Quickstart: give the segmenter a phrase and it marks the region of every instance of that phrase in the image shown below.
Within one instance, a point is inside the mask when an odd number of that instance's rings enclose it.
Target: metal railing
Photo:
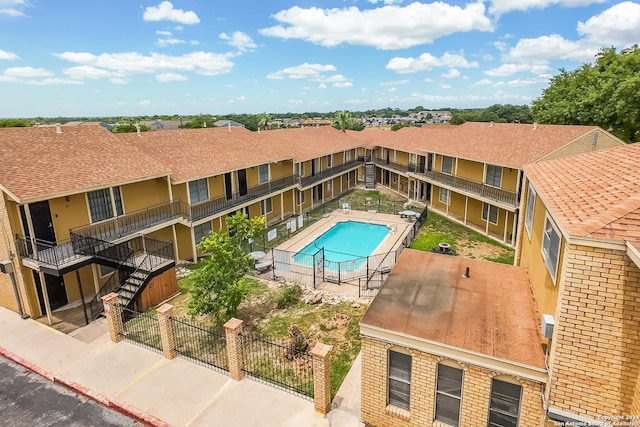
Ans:
[[[228,363],[225,334],[196,324],[186,319],[180,319],[172,317],[171,320],[175,338],[176,350],[179,355],[207,367],[213,367],[226,372],[228,371]]]
[[[423,177],[432,182],[479,196],[488,199],[503,203],[514,207],[518,207],[518,194],[514,192],[487,185],[487,184],[453,176],[435,171],[426,171],[422,172],[415,172],[416,176]]]
[[[145,313],[140,313],[125,307],[121,307],[123,318],[124,339],[135,343],[147,348],[162,353],[162,345],[159,322],[155,316]]]
[[[56,242],[52,242],[36,238],[31,238],[27,236],[16,235],[15,242],[18,255],[24,258],[29,258],[39,262],[57,267],[70,263],[83,257],[83,254],[75,252],[71,239]]]
[[[384,158],[376,157],[374,157],[373,160],[375,164],[384,167],[394,170],[394,171],[406,174],[409,170],[409,169],[408,165],[399,164],[394,162],[392,162]]]
[[[244,371],[253,378],[278,386],[286,390],[308,397],[313,398],[313,356],[306,350],[297,349],[287,342],[281,342],[250,334],[241,334],[242,339],[244,362]]]
[[[92,320],[96,320],[103,310],[102,297],[112,292],[116,292],[121,285],[121,275],[128,273],[130,270],[129,264],[133,258],[134,253],[132,250],[129,255],[124,259],[121,262],[118,266],[109,276],[105,284],[101,287],[88,304]]]
[[[190,205],[189,210],[190,221],[196,221],[208,217],[246,203],[250,201],[293,186],[297,184],[297,178],[294,174],[262,184],[247,188],[246,191],[234,192],[224,196],[196,203]]]
[[[179,218],[188,216],[189,212],[188,205],[180,200],[176,200],[171,202],[165,203],[140,210],[121,216],[94,224],[74,228],[69,231],[73,239],[74,235],[78,236],[91,237],[107,241],[111,241],[142,232],[150,228]]]
[[[349,162],[326,169],[316,173],[311,176],[305,176],[300,178],[300,184],[302,188],[304,188],[317,182],[323,179],[337,175],[347,170],[352,169],[361,165],[363,163],[359,160],[354,160]]]

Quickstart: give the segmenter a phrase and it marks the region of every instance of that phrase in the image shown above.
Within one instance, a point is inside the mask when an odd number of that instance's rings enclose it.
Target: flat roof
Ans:
[[[526,365],[537,368],[545,368],[541,334],[528,276],[524,268],[485,261],[476,260],[409,249],[405,249],[390,273],[384,285],[371,304],[360,323],[404,336],[409,336],[419,339]],[[470,278],[463,277],[468,266],[470,270]]]

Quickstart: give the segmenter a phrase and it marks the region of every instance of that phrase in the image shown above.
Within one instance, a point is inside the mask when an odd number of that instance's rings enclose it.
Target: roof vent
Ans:
[[[466,267],[466,269],[464,275],[462,277],[466,278],[470,278],[470,267]]]
[[[138,136],[141,137],[141,133],[140,126],[139,124],[135,124],[136,131]]]
[[[56,133],[60,134],[63,133],[61,127],[61,126],[58,122],[56,125]]]
[[[535,122],[534,121],[532,130],[536,130],[537,128],[537,123]]]
[[[493,127],[493,123],[495,122],[491,121],[490,122],[489,127],[492,128]]]
[[[597,145],[598,141],[599,131],[595,129],[592,142],[592,148],[595,148]]]

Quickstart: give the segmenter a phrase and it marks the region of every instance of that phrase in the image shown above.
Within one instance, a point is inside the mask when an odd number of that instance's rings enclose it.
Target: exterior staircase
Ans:
[[[375,164],[373,163],[367,163],[365,166],[365,188],[368,189],[375,189],[376,185],[375,178]]]

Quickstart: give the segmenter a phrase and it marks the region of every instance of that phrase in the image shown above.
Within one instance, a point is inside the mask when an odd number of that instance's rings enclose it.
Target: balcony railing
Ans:
[[[183,217],[188,216],[188,205],[180,200],[170,202],[147,208],[118,217],[91,225],[74,228],[70,231],[70,235],[89,236],[106,241],[110,241],[117,240],[130,235],[138,234],[152,227]]]
[[[303,188],[313,184],[326,178],[337,175],[345,171],[356,167],[362,164],[362,160],[355,160],[321,171],[312,176],[306,176],[300,178],[300,184]]]
[[[31,259],[37,262],[53,266],[57,269],[64,265],[72,263],[86,256],[75,251],[71,239],[56,242],[52,242],[20,235],[16,235],[16,246],[19,256]]]
[[[373,161],[377,165],[388,168],[401,173],[405,173],[409,171],[409,167],[408,165],[404,165],[389,161],[388,160],[384,158],[374,157]]]
[[[296,175],[291,175],[276,180],[250,187],[244,192],[233,192],[230,195],[208,200],[190,205],[189,209],[191,221],[197,221],[235,207],[246,203],[250,201],[293,186],[297,183]]]
[[[518,207],[518,197],[517,193],[505,190],[474,181],[445,174],[435,171],[426,171],[422,172],[414,172],[419,176],[425,177],[429,181],[449,187],[454,189],[459,190],[491,200],[509,205],[513,207]]]

